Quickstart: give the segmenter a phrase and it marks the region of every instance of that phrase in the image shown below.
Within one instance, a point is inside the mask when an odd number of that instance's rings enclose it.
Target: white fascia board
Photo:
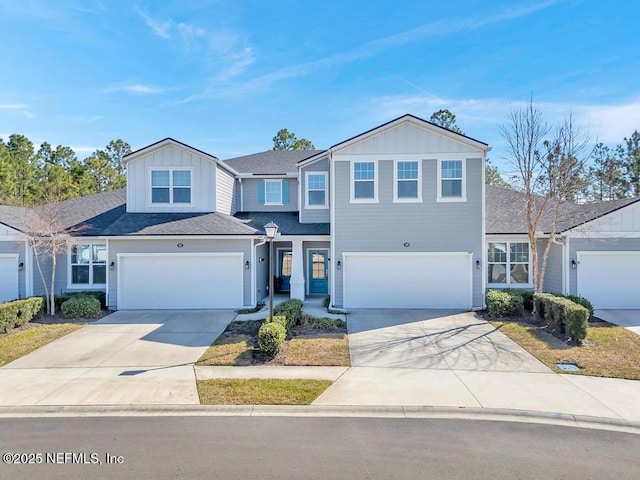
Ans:
[[[298,173],[293,173],[288,173],[264,174],[242,173],[237,175],[241,178],[271,179],[286,178],[298,178]]]
[[[312,164],[329,156],[330,150],[325,150],[325,151],[303,160],[297,163],[298,168],[302,168]]]
[[[280,241],[291,241],[295,240],[310,241],[330,241],[332,237],[328,234],[326,235],[284,235],[278,236],[273,240],[277,242]],[[322,246],[318,248],[323,248]]]
[[[142,235],[108,236],[90,237],[100,240],[170,240],[214,240],[218,239],[223,240],[237,240],[258,239],[264,236],[260,234],[248,234],[246,235]],[[89,241],[89,237],[76,237],[77,239],[81,239],[85,238]]]

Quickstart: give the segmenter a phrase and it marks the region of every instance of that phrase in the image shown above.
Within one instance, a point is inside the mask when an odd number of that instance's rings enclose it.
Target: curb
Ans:
[[[55,417],[89,417],[106,416],[115,417],[136,416],[212,416],[263,417],[357,418],[451,419],[541,424],[622,432],[640,435],[640,422],[568,414],[520,410],[465,407],[377,406],[318,406],[252,405],[241,406],[225,405],[210,406],[196,405],[98,405],[94,406],[0,406],[0,418]]]

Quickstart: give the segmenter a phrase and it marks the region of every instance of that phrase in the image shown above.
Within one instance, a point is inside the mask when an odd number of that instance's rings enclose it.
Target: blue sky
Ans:
[[[546,1],[330,1],[128,1],[0,0],[0,137],[21,132],[34,141],[73,146],[81,159],[113,138],[123,138],[136,149],[170,136],[224,159],[271,148],[273,135],[283,126],[325,148],[407,112],[428,119],[432,112],[445,107],[457,114],[459,126],[469,135],[493,146],[490,158],[502,169],[508,170],[505,147],[498,127],[506,122],[509,109],[526,101],[531,93],[552,124],[570,113],[594,138],[614,145],[640,127],[640,28],[640,3],[590,0]]]

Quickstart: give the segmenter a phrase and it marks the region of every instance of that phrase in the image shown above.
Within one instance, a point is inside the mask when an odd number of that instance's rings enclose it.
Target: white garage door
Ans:
[[[16,299],[18,298],[18,255],[9,254],[7,255],[0,255],[0,303]]]
[[[471,308],[471,264],[470,255],[465,253],[447,254],[442,253],[418,254],[389,253],[345,254],[344,269],[344,303],[346,308],[458,308],[467,309]]]
[[[162,254],[134,255],[122,254],[118,256],[118,298],[117,303],[119,309],[193,309],[216,308],[240,308],[243,303],[243,277],[242,254]]]
[[[640,309],[640,251],[628,251],[626,252],[577,252],[578,265],[577,276],[577,286],[578,294],[590,300],[595,308],[602,309]]]

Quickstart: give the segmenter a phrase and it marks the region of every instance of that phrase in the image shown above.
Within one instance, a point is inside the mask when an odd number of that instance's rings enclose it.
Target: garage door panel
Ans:
[[[465,254],[453,255],[401,255],[345,255],[345,308],[471,308],[471,273],[469,256]]]
[[[640,251],[630,251],[628,252],[577,252],[579,262],[577,276],[577,282],[578,294],[590,300],[594,307],[600,309],[640,309],[640,297],[638,293],[638,286],[640,282]]]
[[[187,309],[210,308],[237,308],[242,306],[243,278],[242,255],[153,255],[149,256],[122,256],[119,261],[118,309]]]
[[[7,256],[0,256],[0,303],[16,299],[18,298],[18,257],[14,255],[9,255]]]

